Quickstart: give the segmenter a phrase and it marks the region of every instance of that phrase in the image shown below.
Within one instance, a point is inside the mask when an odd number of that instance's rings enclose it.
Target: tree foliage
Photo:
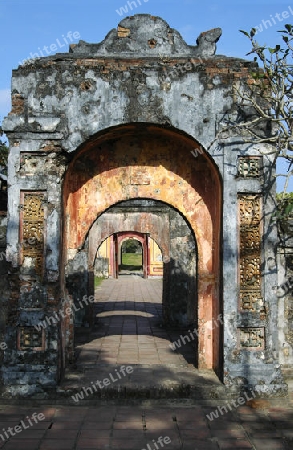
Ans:
[[[235,119],[226,121],[224,133],[228,131],[245,138],[244,141],[255,144],[264,143],[272,144],[272,149],[265,155],[272,154],[275,163],[279,157],[286,161],[288,165],[286,173],[276,175],[286,177],[283,191],[287,191],[290,176],[292,176],[293,148],[293,139],[292,135],[293,123],[293,41],[293,25],[286,24],[284,30],[279,31],[284,45],[276,45],[272,47],[259,45],[255,39],[257,31],[254,27],[250,32],[240,30],[250,41],[252,48],[248,55],[254,55],[255,66],[250,75],[249,83],[239,83],[234,85],[234,95],[236,99],[238,111]]]
[[[6,141],[3,136],[5,134],[0,126],[0,170],[1,168],[2,165],[3,169],[4,170],[1,170],[3,173],[7,173],[8,152],[8,147]]]
[[[277,218],[284,220],[288,220],[289,218],[293,218],[293,192],[287,193],[282,192],[282,193],[277,194],[277,209],[276,214]]]
[[[125,250],[126,253],[135,253],[141,248],[141,244],[135,239],[127,239],[127,240],[123,242],[123,246]]]

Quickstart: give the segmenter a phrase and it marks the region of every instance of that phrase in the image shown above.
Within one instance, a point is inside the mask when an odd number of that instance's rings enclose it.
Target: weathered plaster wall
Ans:
[[[279,350],[282,346],[278,334],[278,300],[273,290],[277,282],[277,274],[271,263],[276,257],[276,228],[270,217],[274,207],[274,190],[268,175],[273,169],[273,160],[266,145],[257,148],[230,138],[223,142],[217,142],[216,134],[226,116],[236,117],[237,111],[232,91],[235,84],[250,82],[249,71],[255,67],[254,62],[214,55],[221,31],[217,29],[199,35],[198,46],[188,46],[176,30],[172,30],[162,19],[147,15],[139,15],[124,19],[100,44],[81,43],[72,47],[69,53],[36,60],[13,71],[12,84],[12,110],[3,123],[10,142],[7,253],[11,287],[6,338],[9,345],[3,371],[5,382],[24,387],[18,392],[32,392],[56,383],[67,343],[72,341],[72,318],[66,317],[59,327],[53,325],[46,329],[45,340],[49,352],[16,349],[16,327],[33,327],[39,319],[60,310],[61,298],[72,301],[65,285],[65,268],[84,247],[90,228],[97,217],[119,201],[141,198],[163,201],[180,211],[190,224],[198,246],[198,286],[199,306],[198,317],[203,337],[199,347],[199,366],[215,367],[228,385],[235,386],[241,383],[269,394],[283,393],[285,389],[279,371]],[[255,310],[243,308],[239,301],[241,286],[239,259],[239,194],[261,196],[261,234],[260,264],[251,263],[252,269],[261,280],[261,297]],[[43,241],[43,277],[32,276],[36,257],[26,258],[28,267],[24,266],[19,245],[21,238],[21,199],[28,190],[44,195]],[[241,168],[240,159],[259,155],[259,149],[263,154],[261,167],[248,177]],[[220,359],[221,334],[210,322],[223,313],[223,372]],[[41,289],[42,303],[29,308],[28,303],[38,297]],[[19,314],[23,291],[28,296],[24,308]],[[246,335],[253,336],[252,348],[247,348]],[[39,379],[28,374],[38,372]]]
[[[166,313],[168,320],[172,323],[183,324],[190,327],[194,325],[195,328],[199,328],[198,320],[197,275],[197,245],[192,230],[186,220],[175,210],[171,210],[169,214],[170,230],[170,260],[166,269],[169,276],[168,290],[169,288],[170,306]],[[200,353],[199,357],[203,358]],[[201,337],[198,338],[201,342]]]
[[[0,365],[3,361],[4,353],[6,347],[5,336],[5,328],[7,320],[7,313],[9,294],[9,288],[7,275],[8,273],[8,265],[6,261],[6,243],[7,221],[7,216],[5,211],[2,211],[2,215],[0,212],[0,294],[0,357]]]
[[[278,285],[274,287],[276,296],[278,297],[278,323],[279,341],[281,345],[280,352],[280,362],[283,372],[292,382],[293,360],[293,222],[292,218],[285,217],[287,218],[278,220],[278,234],[279,240],[277,266],[278,270]]]

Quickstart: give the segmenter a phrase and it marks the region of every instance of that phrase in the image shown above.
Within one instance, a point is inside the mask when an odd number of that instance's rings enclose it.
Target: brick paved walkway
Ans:
[[[222,385],[212,370],[196,370],[196,352],[194,341],[187,342],[175,351],[169,345],[181,338],[179,334],[186,335],[188,330],[166,329],[162,328],[162,279],[150,279],[146,280],[140,277],[122,276],[117,279],[105,279],[96,293],[97,302],[95,306],[96,324],[93,330],[83,331],[77,335],[77,357],[75,369],[68,371],[61,385],[61,389],[78,389],[116,373],[120,370],[121,365],[129,365],[133,368],[133,372],[119,380],[119,385],[131,390],[149,389],[154,387],[158,390],[174,389],[174,396],[178,396],[184,385],[206,385],[201,390],[213,388],[222,390]]]
[[[139,276],[122,276],[117,279],[105,279],[96,293],[98,303],[95,305],[96,323],[96,328],[92,335],[93,340],[77,347],[80,351],[77,363],[83,365],[96,363],[121,364],[172,364],[180,366],[195,363],[195,349],[191,342],[183,346],[178,353],[171,350],[169,344],[179,338],[181,331],[177,330],[165,330],[162,326],[162,279],[144,279]]]
[[[22,400],[21,406],[0,406],[0,448],[6,450],[180,450],[231,450],[239,449],[268,450],[293,449],[293,405],[283,400],[258,404],[265,409],[252,409],[248,406],[236,407],[224,400],[196,401],[192,403],[190,399],[148,400],[135,401],[131,399],[123,406],[117,390],[111,400],[96,398],[95,403],[87,403],[87,396],[70,406],[64,406],[69,401],[60,394],[60,405],[26,406]],[[92,382],[114,373],[123,364],[133,366],[133,373],[119,381],[120,387],[133,386],[140,392],[146,385],[152,386],[159,384],[166,386],[191,382],[199,385],[200,390],[214,391],[216,387],[222,386],[212,372],[200,372],[194,366],[194,348],[190,345],[183,346],[176,354],[169,347],[169,342],[178,338],[178,330],[164,330],[161,326],[161,281],[121,277],[117,280],[105,280],[98,292],[98,301],[96,305],[97,327],[91,332],[79,336],[77,368],[68,373],[59,391],[80,392],[81,387],[90,387]]]
[[[246,406],[242,406],[211,421],[205,416],[216,409],[205,406],[182,407],[175,405],[167,407],[157,406],[143,407],[133,406],[67,407],[44,406],[40,407],[0,407],[0,448],[7,450],[150,450],[166,449],[171,450],[223,450],[234,449],[275,450],[284,449],[288,450],[293,448],[293,433],[292,429],[293,415],[293,407],[271,408],[264,410],[254,410]],[[43,414],[44,418],[36,423],[32,418],[33,413]],[[15,426],[22,427],[22,423],[26,428],[16,433]],[[160,445],[158,441],[160,437],[166,440],[167,444]],[[28,427],[28,418],[33,425]],[[8,432],[9,426],[12,433]],[[5,438],[4,442],[1,437]]]

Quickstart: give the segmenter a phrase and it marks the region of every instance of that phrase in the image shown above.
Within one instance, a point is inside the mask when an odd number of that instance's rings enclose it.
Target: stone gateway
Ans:
[[[239,385],[266,395],[285,395],[287,390],[279,365],[278,300],[274,287],[278,284],[275,267],[277,234],[272,215],[275,205],[275,193],[268,176],[274,169],[274,161],[267,144],[253,146],[238,138],[217,139],[226,117],[235,115],[237,106],[232,87],[251,82],[250,75],[255,63],[240,59],[215,55],[216,45],[222,30],[216,29],[200,34],[196,46],[187,45],[179,33],[160,18],[143,14],[125,18],[98,45],[81,41],[70,46],[69,52],[35,59],[19,66],[12,74],[12,110],[5,119],[3,128],[9,139],[7,255],[9,288],[6,311],[4,340],[7,345],[2,364],[2,378],[7,395],[42,395],[57,387],[63,372],[74,356],[74,322],[73,305],[94,294],[94,277],[97,249],[106,239],[127,233],[153,240],[160,249],[163,263],[163,316],[166,324],[179,324],[196,329],[198,338],[196,359],[200,368],[214,370],[226,386],[237,390]],[[78,320],[91,326],[92,307],[89,301]],[[51,322],[45,319],[56,315],[60,320]],[[36,327],[44,320],[47,327]]]

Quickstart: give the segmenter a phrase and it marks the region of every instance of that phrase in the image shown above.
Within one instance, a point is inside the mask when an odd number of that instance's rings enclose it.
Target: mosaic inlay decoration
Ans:
[[[24,327],[19,327],[18,330],[18,334],[17,338],[18,342],[18,350],[27,350],[31,349],[35,351],[40,351],[44,350],[45,344],[44,334],[44,330],[36,331],[35,327],[31,327],[28,326]]]
[[[22,233],[21,237],[22,263],[27,258],[33,259],[35,271],[38,276],[42,276],[43,272],[44,258],[44,203],[45,193],[32,193],[24,192],[23,197],[22,218],[21,225]]]
[[[261,172],[261,158],[259,157],[254,157],[246,156],[244,157],[239,157],[238,160],[238,176],[243,177],[256,178],[260,176]]]
[[[241,349],[260,350],[264,349],[265,345],[265,333],[264,328],[248,327],[246,328],[239,328],[238,331],[238,336],[239,346]]]
[[[239,263],[240,285],[240,310],[245,311],[250,311],[254,312],[262,309],[263,302],[261,292],[261,199],[258,195],[244,194],[238,195],[238,206],[240,225],[240,259]]]

